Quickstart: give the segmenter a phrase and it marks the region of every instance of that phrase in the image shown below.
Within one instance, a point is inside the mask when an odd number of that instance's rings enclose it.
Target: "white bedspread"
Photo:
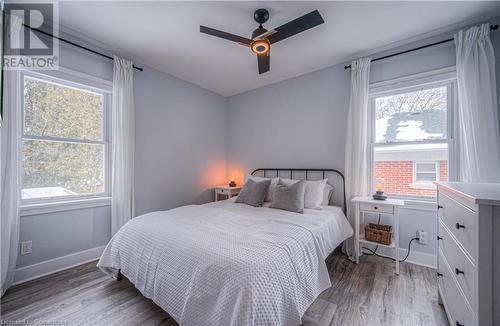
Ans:
[[[118,269],[140,290],[145,297],[150,298],[182,325],[299,325],[304,312],[320,293],[331,285],[324,260],[333,249],[352,234],[352,229],[339,208],[330,206],[321,211],[306,210],[304,215],[270,208],[256,208],[229,200],[205,205],[194,205],[181,207],[167,211],[149,213],[133,219],[120,229],[107,246],[98,264],[104,271],[111,272]]]

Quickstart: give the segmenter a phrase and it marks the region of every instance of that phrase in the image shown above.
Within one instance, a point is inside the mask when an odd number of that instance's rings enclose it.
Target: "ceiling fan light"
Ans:
[[[260,54],[264,54],[268,52],[270,47],[269,43],[270,42],[265,39],[258,39],[260,40],[256,40],[251,43],[251,49],[254,53],[258,55]]]

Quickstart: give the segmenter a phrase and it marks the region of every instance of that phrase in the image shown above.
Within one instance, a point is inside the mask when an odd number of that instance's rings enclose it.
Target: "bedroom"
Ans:
[[[346,2],[324,1],[313,2],[25,1],[5,1],[4,9],[1,150],[1,218],[2,280],[1,321],[6,324],[129,325],[249,325],[494,325],[500,323],[499,249],[500,156],[499,113],[500,2]],[[365,238],[368,231],[386,237],[373,242]],[[372,231],[379,226],[391,225],[391,231]],[[377,190],[388,199],[372,199]]]

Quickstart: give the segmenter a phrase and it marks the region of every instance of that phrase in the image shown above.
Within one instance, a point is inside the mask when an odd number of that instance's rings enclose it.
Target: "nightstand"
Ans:
[[[356,263],[359,263],[359,257],[361,254],[361,245],[364,243],[384,247],[393,248],[394,252],[393,257],[395,260],[396,274],[399,274],[399,208],[404,206],[404,201],[396,199],[376,200],[371,197],[356,197],[351,200],[355,205],[355,222],[354,247]],[[392,216],[393,238],[389,245],[385,245],[370,241],[365,239],[364,234],[364,213],[377,214],[382,214]],[[359,229],[361,225],[363,229]]]
[[[237,196],[242,188],[241,186],[232,187],[226,186],[217,186],[219,187],[215,187],[215,201],[224,200],[228,199],[232,197]]]

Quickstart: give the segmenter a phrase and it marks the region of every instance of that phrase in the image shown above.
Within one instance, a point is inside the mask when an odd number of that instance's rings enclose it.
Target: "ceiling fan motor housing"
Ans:
[[[262,24],[264,24],[269,18],[269,14],[268,10],[261,8],[259,9],[257,9],[254,13],[254,19],[257,23]]]

